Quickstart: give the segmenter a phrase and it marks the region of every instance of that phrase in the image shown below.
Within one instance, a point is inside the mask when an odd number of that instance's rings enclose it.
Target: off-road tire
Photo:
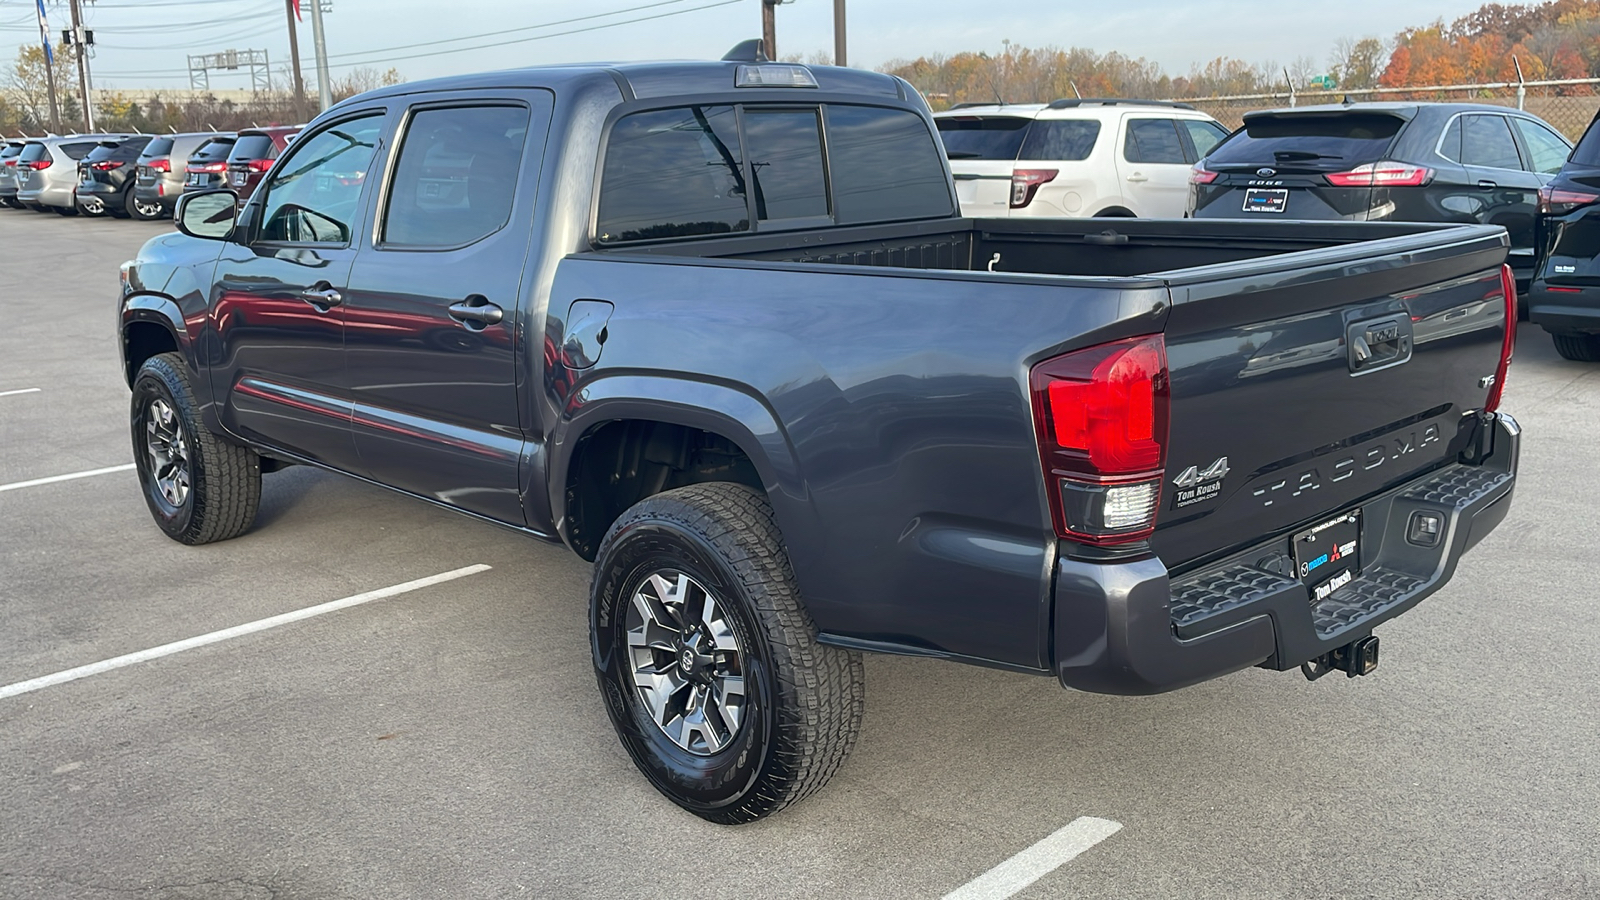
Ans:
[[[742,485],[709,482],[675,489],[643,500],[623,513],[606,533],[596,559],[591,592],[591,645],[600,691],[618,736],[639,769],[660,792],[687,810],[711,822],[732,825],[754,821],[814,794],[839,770],[856,741],[864,708],[864,672],[860,653],[819,644],[813,623],[802,603],[782,538],[765,497]],[[715,594],[728,615],[743,657],[748,703],[741,726],[721,752],[699,756],[682,748],[651,720],[633,682],[625,629],[626,611],[642,579],[664,567],[687,573]]]
[[[1564,359],[1583,362],[1600,362],[1600,335],[1592,334],[1554,334],[1552,338],[1558,354]]]
[[[135,464],[144,497],[158,526],[170,537],[184,544],[199,545],[230,539],[248,530],[258,512],[261,489],[260,457],[251,450],[228,443],[204,427],[189,379],[187,366],[177,352],[153,356],[140,367],[134,382],[130,411],[131,433]],[[163,399],[174,411],[189,452],[189,485],[186,497],[178,505],[168,502],[156,485],[153,462],[147,447],[147,424],[153,400]]]

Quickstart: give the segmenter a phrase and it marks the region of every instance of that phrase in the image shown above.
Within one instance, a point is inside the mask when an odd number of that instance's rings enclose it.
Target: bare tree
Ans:
[[[1360,38],[1345,36],[1336,41],[1329,63],[1330,72],[1335,78],[1341,88],[1357,90],[1375,87],[1390,57],[1391,48],[1387,42],[1371,36]]]

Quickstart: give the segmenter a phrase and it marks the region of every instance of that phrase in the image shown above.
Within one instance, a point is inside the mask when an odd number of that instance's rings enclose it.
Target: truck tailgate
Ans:
[[[1185,570],[1267,537],[1319,525],[1381,491],[1454,459],[1472,440],[1500,358],[1506,319],[1500,268],[1507,249],[1503,230],[1471,227],[1167,273],[1173,304],[1165,335],[1170,373],[1171,421],[1162,504],[1151,546],[1171,570]]]

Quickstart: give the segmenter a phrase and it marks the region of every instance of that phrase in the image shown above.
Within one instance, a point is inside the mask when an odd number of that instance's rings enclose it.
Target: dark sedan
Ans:
[[[1510,261],[1521,285],[1531,278],[1534,252],[1534,224],[1539,191],[1560,169],[1572,146],[1565,138],[1538,118],[1515,109],[1475,103],[1360,103],[1267,110],[1246,114],[1243,126],[1198,163],[1191,174],[1190,214],[1194,217],[1375,220],[1495,224],[1508,229],[1512,247]]]

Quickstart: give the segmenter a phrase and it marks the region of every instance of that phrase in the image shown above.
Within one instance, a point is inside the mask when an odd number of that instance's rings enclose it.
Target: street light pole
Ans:
[[[41,36],[41,47],[44,53],[48,97],[50,113],[50,133],[59,134],[61,130],[60,112],[54,75],[53,50],[50,43],[50,32],[42,0],[36,0],[38,19]]]
[[[762,12],[763,38],[766,55],[769,60],[777,60],[775,29],[775,7],[781,0],[762,0]]]
[[[77,58],[79,79],[83,106],[83,113],[86,133],[93,133],[95,129],[93,111],[92,89],[86,35],[82,26],[79,0],[71,0],[69,4],[72,22],[73,47]]]
[[[304,117],[304,108],[305,98],[297,33],[296,12],[296,0],[285,0],[288,23],[288,33],[292,67],[292,78],[294,94],[294,109],[296,117]]]
[[[320,110],[325,110],[332,105],[332,94],[330,85],[321,6],[321,0],[309,0],[312,14],[312,22],[318,81]]]
[[[847,66],[846,41],[846,0],[834,0],[834,65],[842,67]]]

